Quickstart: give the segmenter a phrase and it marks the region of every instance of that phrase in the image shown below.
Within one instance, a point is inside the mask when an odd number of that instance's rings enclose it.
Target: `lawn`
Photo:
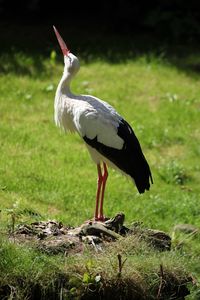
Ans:
[[[200,101],[199,94],[200,76],[194,71],[189,72],[187,68],[182,68],[183,59],[169,60],[165,54],[143,53],[113,60],[101,56],[87,57],[87,53],[81,56],[80,49],[77,54],[81,62],[81,69],[72,84],[72,91],[76,94],[91,94],[109,102],[132,126],[140,142],[153,174],[154,183],[149,192],[140,196],[132,182],[115,171],[110,169],[105,198],[105,214],[110,217],[120,211],[124,212],[126,217],[125,223],[130,225],[133,221],[140,221],[147,227],[167,231],[173,238],[173,250],[171,254],[160,254],[152,260],[158,265],[164,259],[168,265],[178,264],[198,280],[200,276],[199,255],[199,234],[191,235],[175,232],[174,227],[178,224],[191,224],[200,228],[200,166],[199,162],[200,152]],[[51,49],[41,56],[36,53],[31,53],[14,49],[7,53],[1,53],[0,96],[0,147],[1,151],[0,168],[0,210],[2,240],[1,273],[0,278],[2,286],[22,275],[27,276],[31,261],[35,262],[30,276],[40,281],[41,269],[52,280],[54,273],[45,269],[45,265],[55,266],[55,273],[60,266],[67,263],[63,257],[49,257],[43,254],[39,254],[28,248],[11,244],[7,239],[7,232],[20,223],[42,220],[55,219],[72,226],[76,226],[93,217],[95,202],[97,168],[91,160],[82,140],[76,135],[64,134],[54,124],[53,105],[56,88],[62,74],[63,66],[61,55],[55,40],[55,47],[51,44]],[[184,60],[185,65],[195,64],[200,58],[189,55]],[[198,289],[186,299],[198,299]],[[136,270],[140,268],[142,260],[139,255]],[[36,59],[42,63],[39,68],[35,63]],[[112,58],[112,48],[107,56]],[[100,265],[104,258],[99,257]],[[107,270],[107,276],[113,272]],[[83,261],[75,263],[82,265]]]

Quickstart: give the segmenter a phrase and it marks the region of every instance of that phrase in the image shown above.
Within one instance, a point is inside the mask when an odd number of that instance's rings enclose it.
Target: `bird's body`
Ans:
[[[70,94],[66,95],[61,95],[58,100],[55,101],[55,121],[58,126],[61,127],[66,131],[77,132],[84,140],[84,138],[92,140],[97,137],[97,141],[104,143],[104,146],[113,147],[120,150],[123,146],[123,141],[117,134],[117,130],[120,120],[122,119],[112,107],[106,103],[97,98],[91,96],[83,95],[78,96]],[[93,155],[92,157],[97,163],[98,158]],[[85,141],[90,148],[89,144]]]
[[[98,185],[96,199],[95,219],[103,220],[103,201],[106,182],[108,174],[106,165],[116,168],[126,175],[133,179],[138,189],[139,193],[143,193],[150,188],[150,181],[152,182],[151,172],[148,164],[143,154],[138,140],[131,127],[113,107],[106,102],[99,99],[93,96],[87,95],[74,95],[70,89],[70,83],[72,78],[79,71],[79,62],[76,56],[69,52],[64,42],[55,28],[54,29],[64,55],[64,59],[65,65],[63,75],[57,89],[54,103],[55,121],[56,125],[62,128],[66,131],[77,132],[84,141],[94,162],[97,164],[98,176]],[[101,164],[103,164],[104,173],[102,175]],[[100,213],[99,210],[99,198],[100,200]]]

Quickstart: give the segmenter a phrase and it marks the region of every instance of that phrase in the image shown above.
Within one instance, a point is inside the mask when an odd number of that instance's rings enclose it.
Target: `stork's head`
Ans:
[[[55,33],[59,44],[62,51],[64,57],[64,61],[65,65],[64,72],[68,73],[72,75],[75,75],[78,71],[80,67],[78,58],[70,52],[70,51],[67,47],[64,41],[57,30],[55,26],[53,26],[54,30]]]

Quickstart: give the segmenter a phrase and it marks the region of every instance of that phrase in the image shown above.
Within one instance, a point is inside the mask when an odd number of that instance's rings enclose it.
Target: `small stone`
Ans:
[[[199,228],[191,224],[178,224],[174,226],[174,232],[178,232],[176,231],[182,232],[188,234],[196,232],[199,232]]]

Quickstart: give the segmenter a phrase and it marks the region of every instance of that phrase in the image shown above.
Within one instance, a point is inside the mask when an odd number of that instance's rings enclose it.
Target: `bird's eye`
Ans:
[[[72,59],[69,55],[68,58],[71,65]]]

